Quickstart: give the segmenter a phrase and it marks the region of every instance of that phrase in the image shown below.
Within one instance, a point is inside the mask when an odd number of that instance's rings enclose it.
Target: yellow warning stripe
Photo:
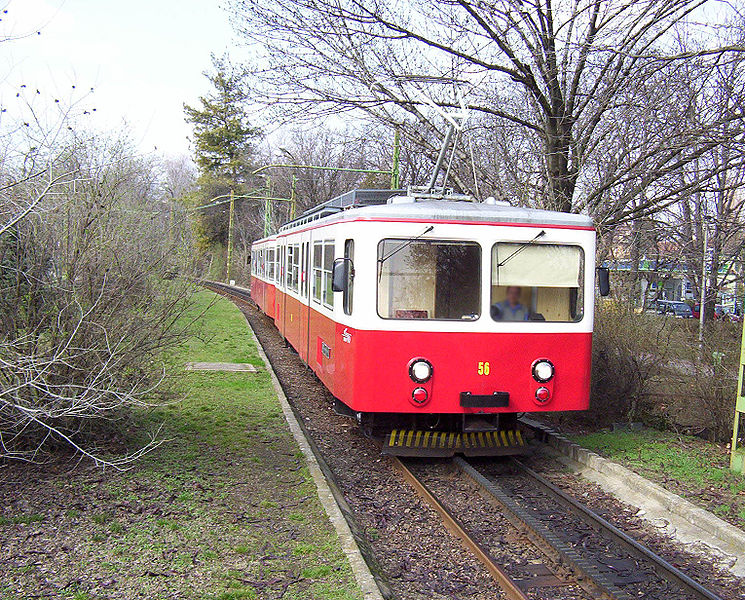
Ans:
[[[475,432],[437,432],[417,430],[393,429],[389,435],[388,442],[389,447],[398,446],[398,447],[433,448],[437,447],[444,448],[473,448],[496,447],[524,446],[525,442],[520,430],[485,431]]]

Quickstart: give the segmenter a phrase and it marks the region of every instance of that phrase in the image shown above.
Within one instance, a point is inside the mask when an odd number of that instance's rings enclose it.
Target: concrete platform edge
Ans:
[[[543,423],[524,418],[523,422],[530,428],[539,429],[546,437],[549,446],[574,463],[580,473],[622,501],[641,510],[639,515],[659,527],[659,519],[666,519],[668,523],[667,532],[686,544],[704,545],[723,555],[723,561],[732,573],[740,577],[745,577],[745,532],[685,499],[623,466],[586,449],[573,442]],[[662,511],[669,513],[666,518]]]
[[[319,499],[337,533],[343,550],[349,562],[357,582],[362,592],[364,600],[383,600],[383,596],[375,581],[366,563],[343,514],[332,493],[328,483],[294,415],[271,364],[248,320],[245,320],[252,338],[271,378],[273,386],[282,408],[286,420],[294,438],[304,455],[310,472],[316,485]]]

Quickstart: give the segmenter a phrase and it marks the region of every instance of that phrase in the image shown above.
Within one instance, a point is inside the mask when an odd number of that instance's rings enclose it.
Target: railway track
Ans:
[[[488,546],[495,544],[487,533],[465,524],[456,514],[462,514],[462,501],[455,500],[454,483],[440,484],[452,476],[445,471],[433,477],[431,462],[423,466],[412,460],[394,460],[396,466],[424,500],[441,516],[445,525],[485,566],[509,599],[568,597],[561,587],[580,586],[589,597],[622,600],[643,597],[648,598],[712,600],[722,600],[717,594],[707,589],[672,565],[516,459],[508,461],[513,473],[505,476],[504,463],[495,471],[476,466],[472,460],[456,457],[449,461],[454,471],[470,480],[478,490],[544,558],[538,576],[528,577],[512,574],[489,553]],[[566,519],[570,513],[575,519]],[[534,562],[531,571],[537,571]]]
[[[254,304],[250,296],[250,291],[247,289],[229,285],[218,282],[208,281],[203,280],[198,282],[201,285],[206,288],[235,300],[239,300],[245,303],[249,303]]]
[[[395,467],[416,492],[436,513],[444,525],[484,567],[501,591],[500,596],[513,600],[537,599],[602,598],[625,600],[641,597],[666,600],[691,599],[721,600],[720,596],[707,589],[519,461],[477,461],[460,457],[433,462],[389,457]],[[252,304],[249,291],[215,282],[201,282],[205,287],[244,304]],[[385,583],[384,569],[376,565],[380,583]],[[478,493],[462,493],[468,484]],[[394,597],[387,589],[384,597]]]

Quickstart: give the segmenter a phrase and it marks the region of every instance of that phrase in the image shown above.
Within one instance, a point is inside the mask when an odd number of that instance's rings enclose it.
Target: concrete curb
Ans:
[[[740,577],[745,577],[745,532],[655,483],[620,465],[580,446],[546,425],[531,419],[523,418],[523,424],[540,432],[552,448],[581,467],[580,473],[599,484],[607,491],[623,501],[640,509],[640,516],[660,527],[660,520],[668,522],[664,529],[684,543],[698,546],[702,544],[717,551],[724,556],[723,561],[732,573]]]
[[[384,600],[381,592],[364,558],[339,505],[336,500],[312,450],[290,406],[272,366],[247,318],[246,320],[251,336],[270,376],[286,420],[294,438],[305,456],[308,467],[317,488],[318,496],[324,509],[337,533],[343,550],[349,562],[357,582],[362,592],[364,600]]]

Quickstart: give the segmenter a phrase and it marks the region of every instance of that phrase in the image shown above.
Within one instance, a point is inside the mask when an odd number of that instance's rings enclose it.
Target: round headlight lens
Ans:
[[[535,362],[532,367],[532,374],[535,380],[541,383],[549,382],[554,377],[554,365],[548,360],[543,359]]]
[[[427,381],[431,378],[433,370],[431,363],[424,359],[417,359],[410,364],[409,373],[412,380],[418,383],[423,383]]]

